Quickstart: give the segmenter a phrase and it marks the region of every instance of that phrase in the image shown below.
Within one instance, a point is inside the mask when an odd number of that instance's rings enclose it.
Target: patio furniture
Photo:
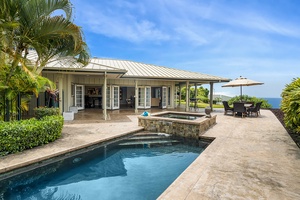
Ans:
[[[231,112],[233,115],[233,108],[229,106],[227,101],[222,101],[224,108],[224,115],[228,114],[227,113],[227,112]]]
[[[245,102],[245,104],[249,104],[247,105],[252,104],[248,107],[254,107],[255,103],[253,102]]]
[[[246,112],[249,108],[253,108],[254,107],[253,104],[249,103],[244,103],[244,107],[246,108]]]
[[[190,108],[195,110],[196,112],[197,108],[197,104],[198,98],[190,98],[190,105],[189,106]]]
[[[129,97],[127,100],[126,98],[126,102],[128,107],[132,107],[132,101]]]
[[[260,116],[260,109],[262,102],[257,102],[259,103],[256,103],[255,107],[251,107],[247,109],[247,113],[248,111],[249,115],[252,115],[252,113],[255,113],[257,118],[259,114]]]
[[[236,79],[229,82],[223,85],[222,87],[238,87],[239,85],[240,89],[240,101],[242,101],[242,86],[249,86],[256,85],[260,85],[264,84],[264,83],[251,80],[241,76],[238,78],[236,78]]]
[[[245,103],[239,102],[234,102],[233,105],[233,113],[234,117],[236,115],[241,115],[243,119],[244,116],[247,116],[247,112],[245,107],[244,104]]]

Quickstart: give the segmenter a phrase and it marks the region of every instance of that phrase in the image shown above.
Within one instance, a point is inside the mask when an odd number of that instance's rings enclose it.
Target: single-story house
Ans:
[[[103,112],[104,120],[107,116],[107,110],[121,109],[125,105],[133,109],[138,113],[138,109],[149,109],[155,107],[163,109],[176,107],[181,87],[185,86],[189,89],[192,86],[196,87],[203,84],[210,84],[210,91],[213,91],[213,84],[217,83],[230,81],[230,79],[211,75],[159,66],[126,60],[122,60],[102,58],[91,58],[89,64],[85,66],[74,62],[71,58],[64,58],[50,61],[42,71],[42,75],[47,78],[56,83],[59,90],[59,107],[62,113],[75,108],[79,110],[86,109],[92,107],[99,107]],[[40,94],[38,100],[31,103],[33,107],[45,105],[45,95]],[[33,60],[36,56],[35,51],[30,51],[26,57]],[[187,92],[185,111],[189,111],[189,92]]]

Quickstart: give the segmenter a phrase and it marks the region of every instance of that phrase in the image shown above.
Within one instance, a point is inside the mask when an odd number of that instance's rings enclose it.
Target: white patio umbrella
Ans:
[[[240,92],[241,100],[242,102],[242,87],[245,86],[261,85],[264,84],[264,83],[251,80],[241,76],[238,78],[236,78],[236,79],[229,82],[223,85],[222,87],[237,87],[239,86],[240,88]]]

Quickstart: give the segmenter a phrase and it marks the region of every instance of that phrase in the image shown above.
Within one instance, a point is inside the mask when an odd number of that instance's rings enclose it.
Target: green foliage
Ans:
[[[209,103],[209,99],[207,97],[203,96],[197,96],[198,100],[199,98],[198,102]]]
[[[67,56],[84,65],[88,63],[89,59],[88,49],[83,37],[82,31],[80,27],[73,23],[72,16],[72,3],[68,0],[0,0],[0,91],[3,101],[0,100],[0,115],[10,114],[18,110],[14,102],[19,93],[23,93],[32,92],[37,95],[41,91],[47,87],[53,88],[54,83],[41,76],[41,73],[48,61],[54,58]],[[33,55],[32,48],[36,53],[36,59]],[[58,10],[62,15],[55,14]],[[8,100],[4,106],[4,100]],[[30,56],[32,60],[27,60]]]
[[[63,117],[58,115],[54,116],[46,116],[40,120],[32,118],[33,119],[19,121],[5,122],[0,123],[0,155],[5,155],[18,152],[55,141],[57,139],[61,136],[63,125]]]
[[[293,79],[293,80],[290,84],[286,85],[286,87],[283,91],[281,95],[282,96],[281,109],[283,111],[284,115],[284,120],[286,127],[298,133],[300,133],[300,78],[296,78],[298,79]]]
[[[197,98],[201,100],[200,101],[204,102],[208,102],[208,98],[209,90],[200,86],[201,87],[197,87]],[[185,99],[186,97],[186,87],[182,87],[184,88],[181,88],[181,99]],[[195,89],[196,88],[192,87],[190,89],[190,98],[195,98]]]
[[[54,108],[42,107],[38,107],[40,108],[36,108],[34,109],[35,117],[38,119],[40,119],[46,116],[60,115],[60,111],[59,108]]]
[[[246,95],[242,95],[242,97],[243,101],[248,102],[254,102],[256,104],[258,102],[262,102],[261,108],[271,108],[272,106],[272,105],[268,103],[268,101],[262,98],[253,97]],[[235,102],[239,102],[241,97],[240,96],[236,96],[232,98],[228,101],[229,105],[232,105],[234,101]]]

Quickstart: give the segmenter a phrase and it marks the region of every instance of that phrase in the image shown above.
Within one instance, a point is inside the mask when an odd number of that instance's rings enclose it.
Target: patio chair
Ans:
[[[227,113],[227,112],[231,112],[233,115],[233,108],[229,106],[227,101],[222,101],[224,108],[224,115],[228,114]]]
[[[248,115],[252,115],[252,113],[256,113],[256,117],[258,117],[259,114],[260,116],[260,109],[262,102],[257,102],[259,103],[256,103],[255,107],[251,107],[246,111],[250,114]]]
[[[240,102],[234,102],[233,105],[233,113],[234,117],[236,115],[241,115],[243,119],[244,116],[247,116],[246,108],[244,107],[244,103]]]
[[[128,107],[132,107],[132,101],[129,97],[127,100],[126,98],[126,102]]]

